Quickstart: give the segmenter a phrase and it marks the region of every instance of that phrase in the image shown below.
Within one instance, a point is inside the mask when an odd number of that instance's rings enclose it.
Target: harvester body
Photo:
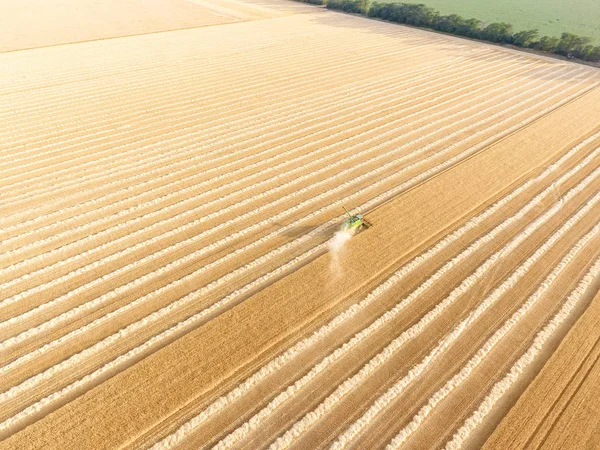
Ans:
[[[353,230],[358,231],[364,228],[368,228],[373,225],[365,219],[362,214],[351,215],[345,207],[343,207],[348,217],[342,225],[342,230],[347,231]]]

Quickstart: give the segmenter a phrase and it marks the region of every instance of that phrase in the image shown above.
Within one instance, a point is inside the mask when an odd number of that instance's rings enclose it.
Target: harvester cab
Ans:
[[[352,230],[355,231],[359,231],[365,228],[369,228],[373,226],[370,222],[365,219],[362,214],[351,215],[347,209],[343,207],[344,210],[348,216],[348,220],[347,218],[342,225],[342,231],[348,231]]]

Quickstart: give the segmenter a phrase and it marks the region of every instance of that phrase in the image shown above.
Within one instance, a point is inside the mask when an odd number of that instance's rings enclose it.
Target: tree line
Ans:
[[[467,19],[455,14],[444,16],[434,9],[423,4],[389,3],[382,3],[376,2],[372,4],[370,0],[300,0],[308,3],[326,5],[328,9],[360,14],[392,22],[401,23],[481,40],[497,43],[511,44],[523,48],[531,48],[541,51],[593,62],[600,62],[600,46],[593,46],[591,38],[564,32],[560,38],[548,36],[539,37],[538,29],[515,32],[512,25],[507,23],[493,23],[486,25],[479,19]]]

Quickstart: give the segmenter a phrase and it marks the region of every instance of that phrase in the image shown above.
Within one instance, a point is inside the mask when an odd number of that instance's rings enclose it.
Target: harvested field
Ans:
[[[1,53],[0,96],[0,346],[0,448],[220,448],[477,448],[497,429],[512,433],[523,423],[506,414],[520,397],[536,397],[534,379],[559,342],[598,291],[600,240],[600,72],[592,68],[277,0],[238,2],[226,0],[210,7],[262,11],[263,16],[236,23]],[[364,213],[374,225],[333,251],[328,243],[344,219],[342,205]],[[563,381],[583,376],[574,368]]]

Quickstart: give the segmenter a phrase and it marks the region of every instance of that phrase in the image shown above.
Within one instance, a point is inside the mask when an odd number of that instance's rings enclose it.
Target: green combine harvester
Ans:
[[[344,210],[348,216],[348,219],[343,223],[341,227],[343,231],[348,231],[352,230],[359,231],[363,229],[369,228],[373,226],[370,222],[365,219],[361,214],[351,215],[347,209],[343,207]]]

